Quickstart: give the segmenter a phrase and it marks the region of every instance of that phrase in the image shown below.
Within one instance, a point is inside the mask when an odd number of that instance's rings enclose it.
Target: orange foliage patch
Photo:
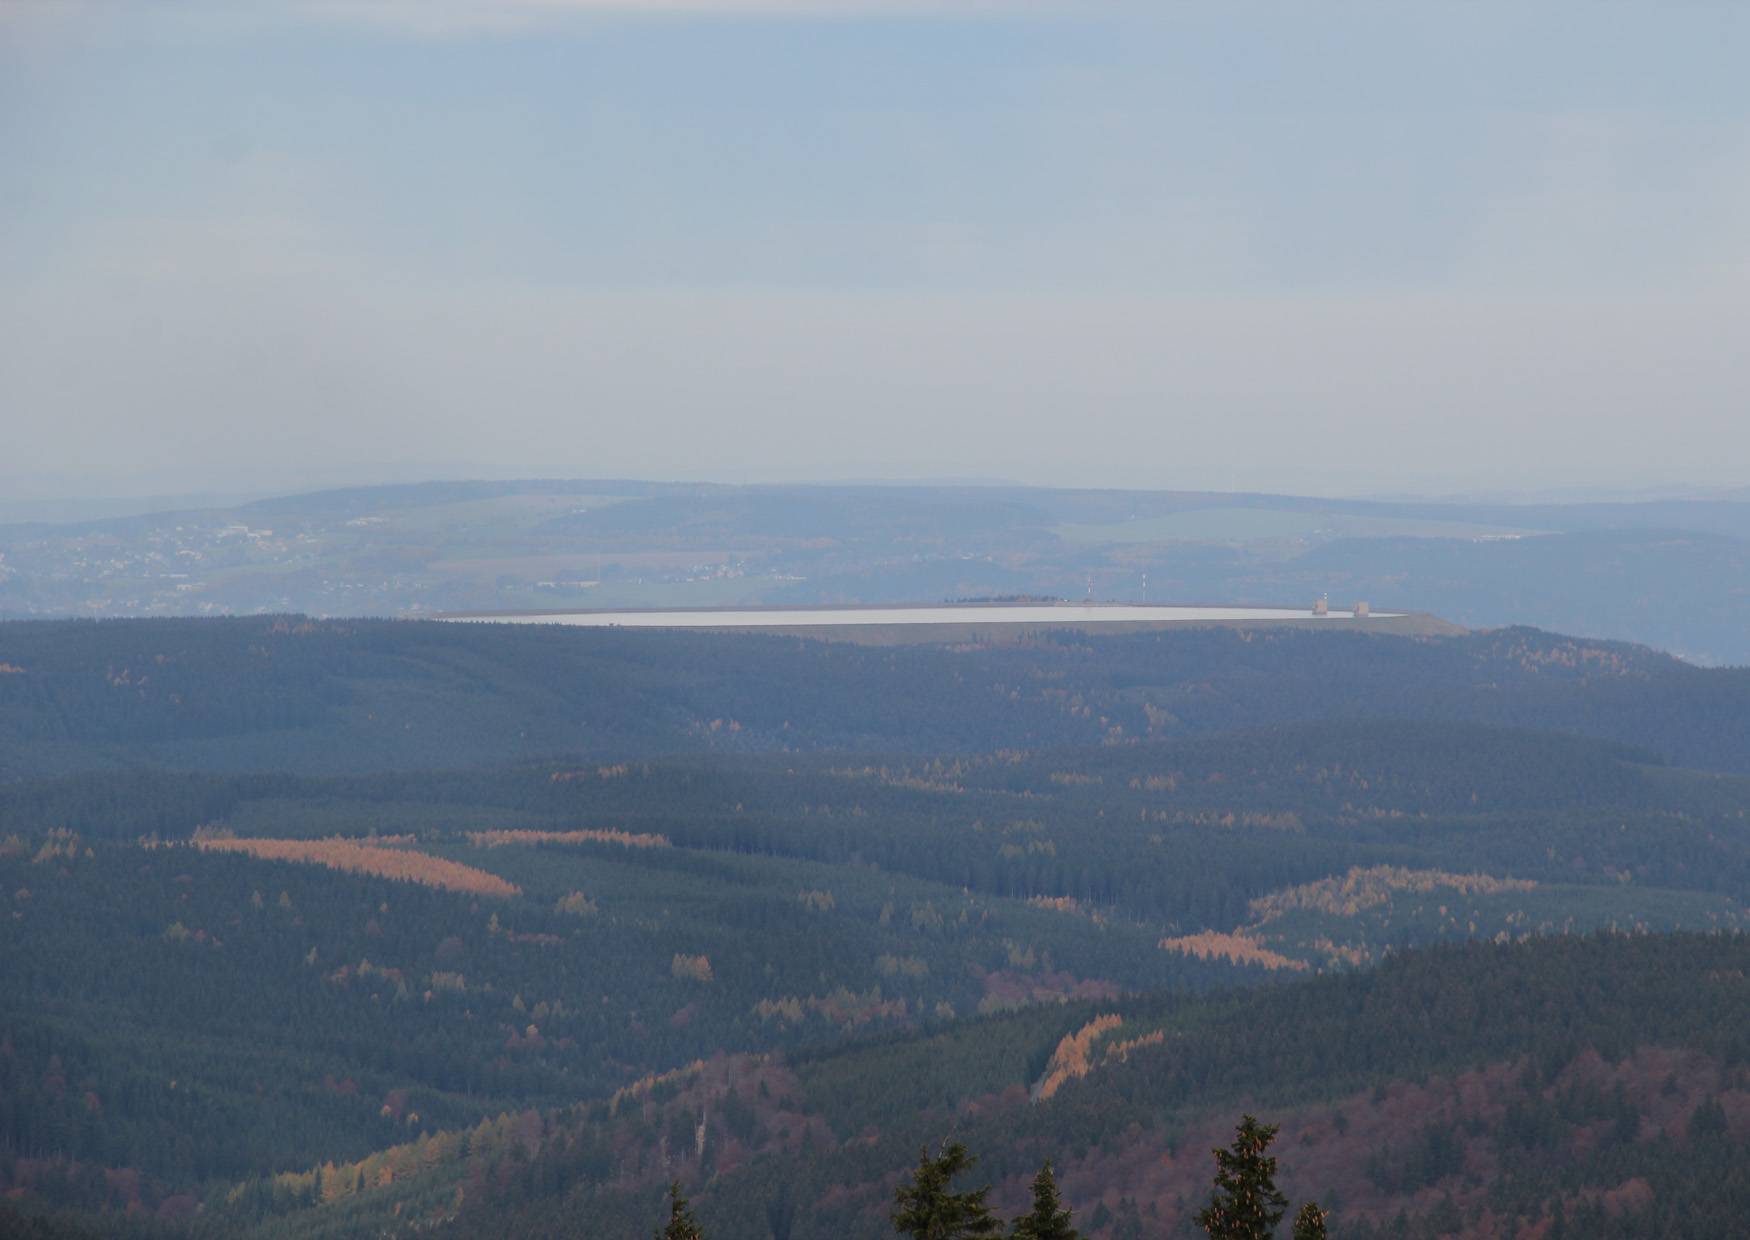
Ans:
[[[1094,1042],[1102,1035],[1120,1026],[1123,1020],[1114,1013],[1096,1018],[1075,1032],[1062,1038],[1053,1053],[1043,1077],[1035,1091],[1035,1098],[1041,1100],[1050,1099],[1066,1081],[1087,1075],[1092,1067],[1091,1053]]]
[[[1250,901],[1249,910],[1254,921],[1263,923],[1299,909],[1348,917],[1389,902],[1397,892],[1426,893],[1447,888],[1461,895],[1482,896],[1533,891],[1537,884],[1532,880],[1496,878],[1482,873],[1454,873],[1382,865],[1367,868],[1353,867],[1345,875],[1287,888]]]
[[[376,847],[341,838],[314,840],[248,839],[208,839],[196,841],[194,846],[203,850],[245,853],[263,859],[317,864],[344,871],[363,873],[477,895],[510,896],[520,894],[520,888],[495,875],[460,863],[409,850]]]
[[[760,999],[753,1007],[754,1014],[763,1022],[778,1020],[787,1025],[801,1024],[809,1014],[817,1014],[841,1030],[849,1030],[872,1022],[905,1020],[910,1010],[906,998],[882,999],[879,986],[864,993],[853,992],[841,986],[828,995],[802,997],[786,996],[775,999]]]
[[[644,1097],[660,1085],[681,1082],[700,1075],[706,1066],[703,1060],[694,1060],[688,1064],[668,1072],[648,1074],[629,1085],[618,1089],[609,1100],[609,1115],[617,1115],[623,1103]]]
[[[1204,960],[1219,959],[1242,965],[1251,964],[1270,969],[1306,970],[1308,966],[1306,962],[1287,957],[1264,946],[1251,937],[1241,934],[1206,931],[1191,935],[1162,939],[1158,946],[1164,950],[1175,951]]]
[[[1165,1044],[1165,1033],[1161,1030],[1157,1030],[1133,1039],[1124,1040],[1107,1046],[1105,1061],[1127,1062],[1131,1053],[1142,1048]]]
[[[619,830],[599,830],[547,831],[524,829],[496,829],[469,833],[470,840],[477,846],[490,847],[552,843],[560,844],[594,842],[614,843],[631,848],[667,848],[672,846],[668,837],[659,834],[631,833]]]
[[[1073,897],[1066,896],[1054,897],[1040,895],[1031,897],[1026,901],[1031,906],[1050,909],[1071,914],[1080,914],[1082,910],[1077,900]]]
[[[696,955],[675,953],[671,962],[671,974],[678,979],[685,978],[704,983],[715,979],[708,957],[702,954]]]

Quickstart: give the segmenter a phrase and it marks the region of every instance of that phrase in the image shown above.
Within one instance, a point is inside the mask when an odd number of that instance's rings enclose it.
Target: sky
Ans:
[[[252,0],[251,4],[0,0],[0,487],[7,496],[253,491],[435,477],[573,476],[756,481],[952,478],[1067,485],[1383,494],[1750,484],[1750,7],[1739,3],[1428,3],[1064,0]]]

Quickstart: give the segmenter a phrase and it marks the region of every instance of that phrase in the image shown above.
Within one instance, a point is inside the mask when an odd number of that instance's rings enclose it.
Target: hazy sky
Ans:
[[[241,5],[0,1],[0,483],[13,493],[275,486],[314,481],[500,474],[768,479],[961,476],[1068,484],[1366,492],[1514,486],[1750,483],[1750,6],[1742,3],[1150,3],[849,0],[255,0]]]

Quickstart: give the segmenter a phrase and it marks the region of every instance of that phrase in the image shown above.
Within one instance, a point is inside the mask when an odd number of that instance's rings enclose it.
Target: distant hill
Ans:
[[[923,602],[1010,595],[1225,604],[1302,605],[1317,597],[1435,614],[1471,628],[1528,624],[1598,638],[1643,642],[1704,664],[1750,664],[1750,501],[1742,497],[1598,503],[1377,502],[1243,493],[1101,491],[965,485],[732,486],[601,480],[430,483],[324,491],[235,505],[93,521],[0,526],[0,616],[137,616],[290,613],[337,617],[556,608]]]
[[[684,752],[887,751],[915,753],[1137,741],[1325,718],[1450,720],[1563,731],[1634,745],[1676,766],[1750,771],[1750,671],[1700,669],[1645,649],[1513,629],[1446,638],[1405,638],[1276,630],[1199,629],[1103,637],[1074,633],[1018,646],[866,648],[767,636],[281,618],[0,623],[0,778],[147,765],[194,770],[326,773],[439,767],[566,756],[604,760]]]

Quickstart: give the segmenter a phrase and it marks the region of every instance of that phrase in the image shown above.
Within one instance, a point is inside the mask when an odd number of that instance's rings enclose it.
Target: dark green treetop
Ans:
[[[1287,1199],[1274,1184],[1277,1161],[1265,1153],[1279,1128],[1274,1125],[1264,1125],[1248,1114],[1243,1117],[1231,1147],[1214,1149],[1217,1166],[1214,1193],[1210,1202],[1195,1219],[1214,1240],[1269,1240],[1286,1210]]]
[[[1033,1206],[1030,1212],[1014,1221],[1010,1236],[1016,1240],[1081,1240],[1081,1234],[1071,1224],[1071,1211],[1062,1208],[1051,1162],[1047,1159],[1041,1167],[1032,1184]]]
[[[950,1192],[951,1181],[976,1161],[961,1143],[945,1144],[934,1159],[925,1148],[910,1179],[895,1191],[896,1208],[891,1216],[896,1232],[922,1240],[960,1240],[967,1237],[1001,1236],[1003,1228],[984,1202],[989,1186],[958,1193]]]
[[[1211,1202],[1195,1218],[1213,1240],[1271,1240],[1289,1202],[1274,1182],[1277,1160],[1266,1152],[1279,1126],[1261,1124],[1250,1114],[1243,1116],[1231,1147],[1214,1150],[1218,1168]],[[1326,1240],[1328,1213],[1315,1202],[1306,1202],[1295,1215],[1292,1226],[1292,1240]]]
[[[686,1198],[682,1195],[679,1182],[671,1182],[669,1191],[670,1205],[670,1216],[667,1226],[655,1234],[655,1240],[704,1240],[704,1234],[690,1211]]]
[[[1326,1223],[1328,1212],[1320,1208],[1316,1202],[1308,1202],[1303,1204],[1295,1216],[1292,1229],[1292,1240],[1327,1240],[1328,1233]]]

